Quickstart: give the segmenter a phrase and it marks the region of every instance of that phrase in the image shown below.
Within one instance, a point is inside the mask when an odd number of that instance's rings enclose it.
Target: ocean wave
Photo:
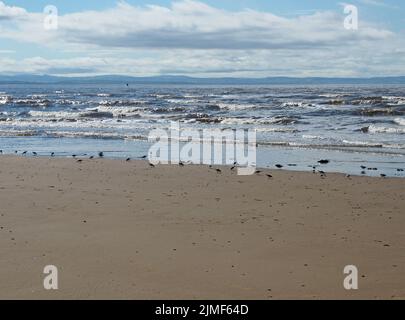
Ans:
[[[127,107],[134,106],[145,105],[145,101],[136,99],[134,100],[104,100],[97,103],[101,106],[112,106]]]
[[[319,97],[332,99],[341,98],[348,96],[350,96],[350,94],[348,93],[326,93],[324,94],[319,94]]]
[[[32,110],[27,113],[32,117],[38,118],[42,119],[51,118],[53,118],[56,120],[60,120],[68,118],[79,118],[80,116],[80,112],[76,112],[58,111],[34,111]]]
[[[0,121],[0,129],[4,128],[23,129],[47,130],[51,129],[62,130],[66,129],[73,130],[107,130],[109,129],[118,130],[151,129],[151,126],[155,124],[155,122],[145,121],[138,119],[123,120],[117,119],[108,119],[86,118],[73,119],[69,118],[63,119],[47,118],[35,119],[37,118],[15,119],[9,118],[4,121]]]
[[[39,132],[35,130],[23,130],[13,129],[9,130],[5,129],[0,129],[0,136],[7,137],[19,137],[38,136],[39,134]]]
[[[342,100],[341,100],[335,99],[337,100],[330,100],[325,103],[325,104],[330,105],[342,105],[346,104],[346,101]]]
[[[0,96],[0,105],[4,105],[10,103],[12,101],[12,97],[8,95],[7,95],[4,93],[3,92]]]
[[[270,128],[256,128],[254,129],[258,132],[266,132],[283,133],[295,133],[299,132],[299,130],[294,128],[276,127],[272,127]]]
[[[363,97],[356,99],[352,100],[351,103],[353,105],[370,105],[381,104],[383,103],[385,99],[384,98],[380,96],[375,96],[377,97]]]
[[[43,132],[43,135],[50,137],[54,137],[77,138],[94,138],[99,139],[120,140],[147,140],[147,136],[140,135],[122,134],[114,132],[98,132],[78,131],[52,131],[48,132]]]
[[[32,99],[28,98],[26,99],[14,99],[11,101],[13,104],[14,105],[20,106],[39,107],[46,107],[51,105],[52,103],[50,100],[46,99]]]
[[[177,113],[186,111],[187,110],[183,107],[177,106],[176,107],[162,108],[157,107],[155,108],[147,109],[154,113],[160,114],[164,114]],[[145,108],[144,110],[146,110]]]
[[[283,104],[282,102],[282,107],[286,108],[289,107],[305,108],[312,107],[316,107],[317,105],[315,104],[303,102],[284,102]]]
[[[48,112],[40,111],[29,111],[28,114],[32,117],[39,119],[43,119],[47,120],[51,119],[54,121],[62,121],[70,119],[71,120],[76,120],[80,118],[112,118],[115,116],[111,113],[106,111],[105,112],[96,110],[97,111],[89,110],[85,111],[75,112],[56,111],[52,112],[52,111]]]
[[[139,117],[141,112],[147,109],[144,107],[126,107],[122,106],[118,107],[114,107],[105,105],[103,106],[99,106],[96,108],[91,109],[91,108],[86,109],[86,111],[93,112],[102,112],[111,114],[114,117]]]
[[[175,100],[182,99],[186,99],[185,96],[176,94],[164,93],[152,93],[147,95],[149,96],[149,97],[158,99],[162,100],[175,99]]]
[[[197,100],[198,99],[187,99],[183,98],[185,99],[167,99],[166,101],[171,104],[195,104],[201,101]]]
[[[63,99],[58,99],[51,102],[56,105],[64,105],[68,106],[72,105],[76,106],[81,105],[86,102],[79,101],[77,100]]]
[[[280,116],[275,116],[277,117],[267,118],[226,118],[221,120],[222,125],[223,124],[231,125],[233,124],[238,125],[259,124],[257,125],[275,124],[286,125],[295,124],[299,122],[300,121],[296,118],[292,117]]]
[[[235,111],[236,110],[245,110],[258,108],[258,106],[253,104],[245,104],[237,103],[239,104],[225,103],[218,103],[217,105],[220,109],[231,110]],[[263,106],[262,107],[263,109]]]
[[[393,104],[397,104],[395,105],[401,104],[405,104],[405,97],[401,96],[383,96],[382,98],[392,103]]]
[[[349,150],[353,150],[365,152],[377,152],[374,150],[379,149],[383,150],[386,149],[398,149],[402,150],[405,149],[405,144],[378,143],[362,141],[348,141],[345,140],[332,143],[311,143],[288,141],[258,141],[258,145],[269,146],[283,146],[300,148],[315,149],[325,149],[346,151]],[[381,151],[382,153],[386,153],[390,154],[390,151]]]
[[[366,108],[359,110],[355,110],[354,113],[355,115],[368,116],[382,116],[387,115],[389,116],[402,114],[404,112],[403,111],[395,109],[396,108]]]
[[[400,134],[405,134],[405,128],[391,127],[384,127],[372,125],[367,130],[371,133],[383,133]]]
[[[304,139],[313,140],[325,140],[329,138],[327,138],[322,136],[316,135],[311,135],[305,134],[307,135],[302,135],[303,140]]]
[[[395,123],[402,126],[405,126],[405,118],[397,118],[393,120],[394,122]]]
[[[370,147],[381,148],[385,145],[383,143],[379,143],[367,141],[358,141],[342,140],[343,144],[344,144],[356,147]]]

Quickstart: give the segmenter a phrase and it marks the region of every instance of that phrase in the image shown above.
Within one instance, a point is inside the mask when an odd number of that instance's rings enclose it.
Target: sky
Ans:
[[[265,77],[280,76],[361,77],[405,75],[405,2],[401,0],[349,0],[345,1],[321,0],[248,0],[88,0],[84,1],[70,0],[0,0],[0,74],[46,74],[68,76],[83,76],[109,74],[140,76],[165,75],[182,75],[202,77]],[[354,11],[344,12],[348,4],[358,9],[358,28],[347,28],[348,16]],[[44,9],[50,5],[57,9],[57,16]]]

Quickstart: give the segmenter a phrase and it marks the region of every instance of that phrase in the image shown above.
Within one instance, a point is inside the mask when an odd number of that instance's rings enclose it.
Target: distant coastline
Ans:
[[[64,84],[75,83],[107,83],[112,84],[116,83],[141,84],[162,84],[205,85],[332,85],[374,85],[405,85],[405,76],[385,77],[354,78],[322,77],[276,77],[254,78],[234,78],[230,77],[216,78],[203,78],[173,75],[161,76],[138,77],[115,75],[90,76],[80,77],[55,76],[49,75],[18,74],[20,75],[0,75],[0,84],[14,83],[12,84],[23,83],[25,84],[30,83]]]

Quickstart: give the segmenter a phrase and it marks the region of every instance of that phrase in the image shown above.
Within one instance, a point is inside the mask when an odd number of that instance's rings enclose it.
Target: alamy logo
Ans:
[[[347,15],[344,21],[344,28],[347,30],[358,30],[359,26],[358,15],[358,9],[356,6],[352,5],[346,5],[344,8],[344,13],[347,14]]]
[[[358,290],[358,269],[356,266],[352,265],[349,265],[344,268],[344,274],[348,275],[345,277],[343,285],[346,290]]]
[[[52,5],[49,5],[45,7],[43,12],[44,12],[45,17],[44,18],[43,25],[45,30],[57,30],[58,28],[58,8]]]
[[[149,161],[153,164],[178,164],[183,163],[213,165],[230,165],[238,167],[238,175],[250,175],[255,173],[256,169],[256,130],[237,129],[239,130],[225,129],[181,129],[179,122],[172,122],[170,130],[156,129],[151,131],[149,135],[149,141],[154,143],[149,150]]]
[[[47,275],[46,276],[43,281],[43,283],[44,289],[49,290],[57,290],[58,288],[58,270],[56,266],[52,265],[48,265],[44,267],[43,273]]]

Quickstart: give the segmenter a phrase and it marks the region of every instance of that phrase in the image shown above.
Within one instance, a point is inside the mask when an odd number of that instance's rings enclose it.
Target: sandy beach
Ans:
[[[77,161],[73,159],[51,158],[32,158],[1,156],[0,161],[0,299],[268,299],[322,299],[405,298],[405,179],[388,178],[350,177],[340,174],[328,174],[324,179],[318,174],[272,170],[251,176],[239,176],[226,167],[219,173],[206,166],[158,166],[151,169],[147,162],[100,159]],[[346,291],[343,286],[343,270],[346,265],[356,265],[359,270],[359,291]],[[59,289],[48,291],[43,288],[43,267],[54,264],[59,270]]]

